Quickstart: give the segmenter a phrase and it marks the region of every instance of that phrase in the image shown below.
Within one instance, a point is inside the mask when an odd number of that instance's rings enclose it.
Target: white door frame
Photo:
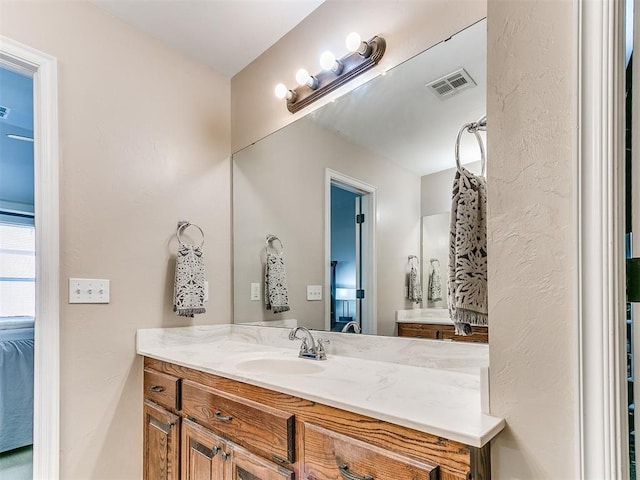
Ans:
[[[624,2],[616,0],[577,0],[577,125],[576,134],[577,156],[576,167],[577,189],[577,309],[576,336],[578,340],[577,357],[578,370],[577,379],[578,400],[577,421],[579,445],[578,468],[579,478],[628,479],[628,439],[626,402],[625,321],[624,206],[624,92],[625,70],[624,33]]]
[[[0,35],[0,63],[32,73],[34,93],[34,166],[35,188],[36,258],[36,304],[34,378],[34,424],[33,475],[35,479],[59,479],[60,426],[59,421],[60,397],[60,379],[59,370],[60,358],[59,335],[59,179],[58,149],[57,72],[56,58]]]
[[[331,282],[330,270],[331,254],[331,183],[337,183],[351,188],[370,197],[363,205],[364,214],[372,221],[366,222],[367,227],[363,234],[365,247],[362,251],[362,261],[369,266],[365,271],[362,277],[362,286],[365,291],[365,314],[361,319],[362,333],[371,334],[377,334],[377,309],[376,292],[377,280],[376,251],[376,227],[375,214],[377,206],[376,197],[376,187],[334,170],[326,168],[325,173],[325,290],[326,294],[325,309],[325,330],[329,331],[331,327],[331,308],[329,295]]]

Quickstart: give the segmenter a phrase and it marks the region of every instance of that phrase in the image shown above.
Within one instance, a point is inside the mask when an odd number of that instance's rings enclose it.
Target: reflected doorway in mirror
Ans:
[[[327,269],[326,278],[330,298],[325,307],[325,322],[327,330],[340,332],[349,323],[356,322],[363,333],[377,333],[377,320],[375,314],[374,290],[375,246],[375,187],[331,169],[327,169],[325,177],[325,252]]]

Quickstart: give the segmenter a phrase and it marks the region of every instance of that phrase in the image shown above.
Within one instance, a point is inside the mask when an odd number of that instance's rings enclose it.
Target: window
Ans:
[[[34,226],[0,224],[0,317],[19,316],[35,316],[35,230]]]

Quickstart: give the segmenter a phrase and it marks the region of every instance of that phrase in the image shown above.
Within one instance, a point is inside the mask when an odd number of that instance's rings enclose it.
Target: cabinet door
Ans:
[[[144,480],[179,480],[179,437],[180,418],[157,405],[147,400],[144,404]]]
[[[230,455],[227,452],[228,449],[224,440],[211,432],[207,429],[191,421],[183,419],[182,438],[182,460],[181,464],[182,474],[182,480],[224,480],[229,476],[225,474],[227,460]]]
[[[231,470],[229,480],[294,480],[294,475],[292,471],[271,462],[251,453],[239,446],[231,443]]]

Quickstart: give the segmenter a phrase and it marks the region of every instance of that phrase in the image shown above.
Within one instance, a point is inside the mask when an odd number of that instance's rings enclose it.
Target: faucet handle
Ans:
[[[329,339],[324,339],[321,338],[317,339],[318,348],[320,351],[324,351],[324,345],[329,344],[331,343]]]

